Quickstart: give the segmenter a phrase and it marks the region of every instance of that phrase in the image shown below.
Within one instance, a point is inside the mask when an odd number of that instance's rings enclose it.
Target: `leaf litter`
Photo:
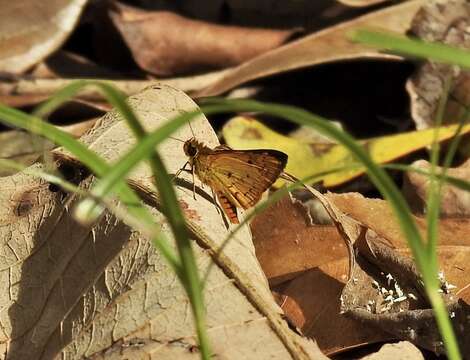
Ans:
[[[141,0],[136,8],[120,3],[98,7],[93,2],[79,1],[47,7],[51,23],[37,22],[37,28],[29,26],[36,5],[26,1],[17,9],[7,7],[2,35],[21,40],[0,57],[0,102],[28,110],[61,87],[80,77],[105,78],[123,91],[146,121],[152,116],[167,119],[174,110],[194,108],[194,104],[172,86],[183,90],[195,99],[235,91],[229,96],[265,96],[270,83],[287,102],[305,90],[313,99],[313,112],[321,101],[326,109],[345,106],[335,100],[317,98],[326,84],[314,82],[303,90],[279,79],[306,74],[310,68],[323,73],[327,67],[344,63],[344,69],[354,69],[354,64],[375,61],[379,68],[387,63],[403,64],[404,58],[349,42],[347,32],[363,26],[378,26],[401,34],[410,31],[421,38],[467,47],[466,1],[410,1],[394,5],[379,0],[305,4],[301,2],[277,9],[269,2],[247,6],[232,3],[205,8],[190,1],[161,9]],[[324,354],[349,356],[373,343],[390,343],[368,358],[386,359],[385,351],[421,360],[425,348],[438,354],[444,351],[419,275],[389,206],[373,192],[338,194],[350,185],[358,187],[362,170],[323,178],[323,187],[336,192],[323,195],[313,190],[296,192],[255,217],[251,225],[254,247],[247,229],[219,255],[216,248],[228,232],[211,200],[193,200],[189,189],[180,188],[180,200],[187,217],[200,237],[195,241],[201,270],[214,260],[218,265],[207,286],[209,329],[217,355],[237,358],[259,354],[259,341],[263,342],[262,355],[268,358],[323,358],[310,338],[315,340]],[[91,230],[79,227],[69,213],[77,199],[21,172],[2,174],[3,230],[7,231],[2,268],[9,271],[11,302],[4,302],[5,349],[12,359],[29,356],[108,357],[117,351],[123,356],[199,357],[191,323],[184,312],[184,293],[149,242],[109,212]],[[469,282],[468,193],[449,185],[443,185],[438,251],[441,288],[464,355],[468,353]],[[339,146],[318,136],[279,128],[286,137],[253,120],[241,127],[243,136],[230,134],[247,117],[229,121],[222,131],[226,142],[236,148],[284,146],[291,162],[288,172],[298,177],[353,162],[346,154],[327,157]],[[446,78],[453,79],[445,117],[453,122],[466,117],[466,71],[425,61],[407,82],[411,115],[417,129],[431,127]],[[87,90],[54,115],[54,120],[95,125],[81,140],[110,160],[129,144],[131,138],[113,111],[97,122],[87,109],[110,111],[98,92]],[[433,136],[413,131],[408,120],[387,118],[379,114],[367,121],[367,128],[376,120],[395,124],[397,132],[369,138],[364,128],[363,143],[381,163],[421,159],[413,165],[425,171],[430,166],[422,157]],[[428,183],[425,176],[409,171],[403,180],[403,192],[414,211],[420,231],[425,232],[424,214]],[[23,132],[1,133],[4,156],[32,164],[30,169],[43,169],[33,161],[52,144],[37,152]],[[165,230],[166,223],[152,194],[147,170],[139,168],[132,176],[140,182],[137,188]],[[180,143],[169,141],[161,146],[171,169],[176,171],[185,161]],[[468,180],[468,151],[461,147],[458,160],[447,174]],[[203,121],[196,126],[197,138],[217,145],[212,129]],[[347,130],[353,125],[342,117],[333,119]],[[91,179],[79,178],[78,184],[88,189]],[[77,45],[76,38],[86,39],[87,51]],[[69,26],[56,26],[59,12]],[[193,135],[186,129],[180,134],[184,140]],[[442,141],[451,137],[455,128],[449,128]],[[306,17],[318,22],[313,28],[305,21]],[[171,87],[152,87],[157,80]],[[66,296],[60,302],[58,282]],[[84,127],[76,128],[75,135],[82,136]],[[356,103],[344,107],[354,112]],[[207,34],[195,42],[197,33]],[[278,304],[268,289],[267,279]],[[266,26],[270,21],[282,26]],[[218,130],[223,127],[210,119]]]

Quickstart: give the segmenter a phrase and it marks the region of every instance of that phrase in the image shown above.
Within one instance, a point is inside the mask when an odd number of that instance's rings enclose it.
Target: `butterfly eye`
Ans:
[[[193,145],[190,143],[185,143],[184,146],[184,151],[186,155],[190,157],[194,157],[197,153],[197,148]]]
[[[191,156],[195,156],[197,153],[197,148],[193,146],[191,146],[188,150],[189,155]]]

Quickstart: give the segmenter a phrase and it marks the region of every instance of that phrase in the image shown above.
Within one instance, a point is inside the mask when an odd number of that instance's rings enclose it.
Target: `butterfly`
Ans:
[[[239,223],[236,208],[247,209],[255,205],[260,199],[262,195],[277,179],[283,173],[288,157],[285,153],[275,150],[264,149],[260,150],[234,150],[227,146],[221,145],[212,149],[193,138],[184,142],[183,149],[189,159],[181,171],[189,163],[193,177],[193,187],[195,174],[200,181],[210,187],[215,195],[222,209],[231,223]]]

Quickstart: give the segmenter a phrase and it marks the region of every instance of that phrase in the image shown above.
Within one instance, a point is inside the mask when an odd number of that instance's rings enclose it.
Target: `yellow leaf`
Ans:
[[[281,150],[289,156],[286,171],[299,179],[347,166],[359,163],[347,149],[340,144],[308,143],[282,135],[270,129],[255,119],[239,116],[230,120],[223,128],[223,135],[228,145],[235,149],[255,149],[260,148]],[[409,132],[394,135],[372,138],[360,142],[375,162],[381,164],[388,163],[431,144],[434,137],[434,129]],[[336,172],[319,178],[325,187],[331,187],[339,185],[363,174],[365,168],[358,168]],[[457,125],[440,127],[437,140],[443,141],[452,137],[457,129]],[[462,134],[470,133],[470,125],[465,125],[462,130]]]

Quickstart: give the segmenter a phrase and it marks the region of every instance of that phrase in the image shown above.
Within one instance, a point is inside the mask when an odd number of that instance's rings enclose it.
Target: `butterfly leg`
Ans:
[[[181,168],[176,172],[172,178],[172,183],[181,173],[182,172],[186,170],[186,166],[189,165],[189,161],[187,161],[182,168]]]
[[[189,161],[187,161],[182,168],[179,169],[172,178],[172,182],[182,173],[180,172],[186,171],[191,172],[192,176],[193,188],[193,197],[195,201],[196,199],[196,197],[195,192],[196,194],[195,187],[195,177],[194,166],[191,165]],[[187,164],[188,165],[192,166],[190,170],[186,169]]]
[[[222,215],[223,213],[221,211],[220,207],[217,202],[217,198],[213,188],[211,188],[212,196],[214,204],[214,206],[215,206],[218,213]]]
[[[195,188],[196,190],[195,179],[195,170],[193,165],[191,169],[192,174],[193,190],[193,197],[195,201],[196,199],[196,195],[195,195],[196,193]]]

